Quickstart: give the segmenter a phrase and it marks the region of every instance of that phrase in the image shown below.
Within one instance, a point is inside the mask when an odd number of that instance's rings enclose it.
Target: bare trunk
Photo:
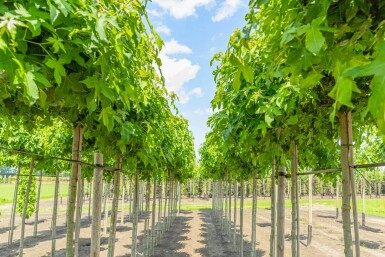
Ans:
[[[8,241],[8,245],[11,245],[13,241],[13,235],[15,219],[16,214],[17,202],[18,190],[21,167],[21,165],[19,162],[18,166],[17,175],[15,184],[15,188],[13,201],[12,208],[10,224],[9,236]]]
[[[157,186],[157,182],[155,178],[154,180],[153,189],[153,193],[152,210],[151,234],[151,246],[150,255],[152,256],[154,255],[154,251],[156,232],[155,216],[156,214],[156,198]]]
[[[37,199],[35,207],[35,218],[34,227],[34,231],[33,235],[36,237],[37,236],[38,222],[39,209],[40,197],[41,190],[42,178],[42,171],[40,171],[39,178],[38,190]]]
[[[276,211],[275,206],[276,208],[276,204],[275,200],[276,198],[275,183],[276,185],[275,178],[275,174],[276,166],[275,159],[274,159],[272,167],[271,182],[271,194],[270,192],[271,198],[271,225],[270,244],[270,257],[275,257],[276,255],[276,222],[275,224],[276,216]]]
[[[233,233],[233,247],[235,251],[237,247],[236,239],[237,227],[237,207],[238,189],[238,185],[236,179],[234,182],[234,216]]]
[[[257,199],[257,194],[258,190],[257,181],[256,175],[254,175],[253,180],[253,190],[252,209],[252,234],[251,245],[252,243],[251,257],[255,257],[256,255],[256,225]]]
[[[291,233],[292,253],[292,257],[298,257],[299,255],[299,210],[298,195],[298,191],[297,187],[298,183],[297,179],[298,179],[297,175],[298,171],[298,153],[297,146],[298,145],[294,144],[293,149],[292,167],[291,178],[292,183],[291,184],[291,192],[292,214],[292,222]]]
[[[52,219],[52,224],[51,228],[52,230],[51,241],[52,239],[51,248],[51,257],[54,257],[56,253],[56,239],[57,235],[56,226],[57,219],[58,205],[58,201],[59,183],[59,172],[60,171],[56,170],[55,190],[54,197],[54,203]]]
[[[137,238],[138,218],[138,213],[139,193],[139,177],[137,164],[136,163],[135,179],[134,183],[135,191],[134,189],[133,216],[133,221],[132,236],[132,240],[131,257],[136,257],[137,242]]]
[[[78,173],[77,190],[78,190],[77,194],[76,207],[75,226],[75,231],[74,250],[74,256],[77,257],[79,256],[79,245],[80,233],[82,213],[82,207],[84,191],[83,180],[81,174],[81,170],[79,169]]]
[[[112,209],[111,212],[110,227],[108,245],[108,257],[114,257],[115,242],[116,234],[116,227],[117,217],[120,186],[120,179],[121,159],[117,157],[116,164],[116,169],[117,169],[114,173],[113,195]]]
[[[244,192],[245,190],[244,181],[242,178],[241,183],[241,191],[240,208],[240,257],[242,257],[244,256],[244,252],[243,245],[244,247],[243,234],[243,222],[244,214],[243,216],[244,206]]]
[[[309,176],[308,189],[308,198],[309,196],[308,205],[308,231],[307,246],[309,246],[311,245],[312,235],[312,204],[313,190],[312,183],[313,179],[313,175],[310,174]]]
[[[125,177],[126,176],[122,175],[123,180],[122,191],[121,207],[121,218],[120,223],[123,224],[124,224],[124,206],[125,194],[126,184]]]
[[[344,252],[346,257],[353,257],[352,244],[351,226],[350,213],[350,199],[351,195],[350,186],[350,180],[349,155],[349,147],[348,116],[346,113],[339,113],[340,130],[341,142],[341,154],[342,178],[342,219],[343,223],[344,245]]]
[[[286,172],[286,168],[282,166],[278,174],[278,186],[277,213],[277,257],[284,257],[285,227],[285,200]]]
[[[91,244],[90,257],[100,257],[100,243],[101,233],[100,229],[101,225],[101,201],[103,189],[103,170],[98,168],[94,168],[93,189],[92,214],[91,237]],[[103,165],[103,155],[99,153],[94,154],[94,163],[97,165]]]
[[[66,237],[66,257],[73,257],[74,231],[74,224],[75,204],[76,200],[77,188],[78,172],[81,168],[80,164],[76,162],[72,162],[72,167],[69,185],[68,192],[68,202],[66,216],[66,224],[67,228]],[[82,129],[79,125],[74,129],[73,134],[72,157],[73,160],[81,161],[82,139]]]

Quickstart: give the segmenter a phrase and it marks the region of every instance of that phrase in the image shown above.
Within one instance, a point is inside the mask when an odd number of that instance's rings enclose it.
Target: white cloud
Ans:
[[[209,115],[213,114],[213,112],[211,108],[203,109],[199,108],[195,110],[194,109],[193,114],[200,115]]]
[[[179,102],[182,104],[186,104],[190,101],[190,97],[192,96],[196,96],[198,97],[202,96],[202,89],[200,88],[193,88],[192,90],[186,91],[183,89],[178,92],[177,93],[179,97]]]
[[[191,54],[192,52],[192,51],[188,46],[181,44],[177,41],[174,39],[169,40],[171,41],[165,42],[164,48],[163,46],[161,53],[165,55],[182,54]]]
[[[148,9],[147,12],[150,16],[161,18],[159,17],[163,17],[164,13],[165,12],[162,12],[156,9]]]
[[[170,35],[171,31],[169,27],[161,23],[159,23],[155,29],[158,33],[161,33],[165,35]]]
[[[196,9],[199,7],[204,7],[209,8],[215,4],[215,0],[153,0],[154,4],[155,3],[174,17],[178,19],[184,18],[190,16],[195,16],[196,14]]]
[[[242,4],[242,0],[225,0],[225,1],[221,3],[220,7],[217,11],[215,15],[212,17],[212,21],[214,22],[218,22],[222,20],[230,17],[234,15],[240,7]]]

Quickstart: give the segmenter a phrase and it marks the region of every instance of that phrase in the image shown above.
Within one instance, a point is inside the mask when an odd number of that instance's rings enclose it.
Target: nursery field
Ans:
[[[233,249],[232,238],[220,229],[219,221],[214,218],[210,209],[211,200],[193,199],[182,198],[181,212],[175,220],[170,230],[166,232],[155,249],[155,256],[186,257],[208,257],[239,256]],[[336,221],[334,209],[323,205],[315,205],[313,219],[313,241],[311,246],[306,247],[307,235],[307,206],[300,206],[300,223],[301,255],[318,257],[331,256],[343,256],[343,245],[342,224],[340,220]],[[51,211],[49,211],[52,201],[45,200],[41,202],[41,212],[37,237],[33,237],[33,221],[28,219],[26,223],[25,246],[25,256],[50,256],[51,243],[50,222]],[[373,216],[367,219],[367,225],[360,229],[362,237],[360,243],[363,256],[374,257],[385,256],[385,219]],[[257,256],[269,256],[270,216],[270,211],[263,208],[257,211]],[[132,227],[128,214],[123,225],[118,221],[116,239],[116,256],[130,256]],[[16,217],[15,242],[10,248],[6,243],[8,219],[0,220],[0,251],[4,254],[0,256],[9,257],[18,256],[18,241],[20,233],[20,217]],[[88,256],[90,247],[90,224],[85,207],[83,212],[79,256]],[[58,233],[56,256],[65,256],[65,214],[62,210],[58,216],[57,225]],[[250,251],[251,229],[251,208],[244,208],[244,255],[248,256]],[[139,244],[138,253],[142,253],[144,220],[145,214],[141,213],[139,220]],[[101,256],[107,256],[107,238],[103,234],[101,242]],[[291,223],[290,210],[286,209],[285,222],[286,230],[290,230]],[[285,247],[290,248],[290,237],[288,233],[285,237]],[[66,204],[65,200],[59,208],[64,210]],[[241,222],[238,214],[237,223]],[[6,212],[2,215],[6,216],[10,214]],[[267,200],[260,200],[262,203]]]

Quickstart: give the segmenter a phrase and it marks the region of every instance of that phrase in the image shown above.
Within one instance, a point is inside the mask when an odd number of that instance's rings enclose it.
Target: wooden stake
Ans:
[[[276,255],[276,222],[275,224],[276,218],[276,211],[275,206],[276,208],[276,203],[275,198],[276,200],[276,196],[275,183],[276,185],[275,178],[275,173],[276,167],[275,158],[273,161],[271,179],[271,194],[270,192],[271,198],[271,225],[270,244],[270,257],[275,257]]]
[[[309,246],[311,245],[312,235],[312,203],[313,189],[312,191],[313,185],[313,176],[311,173],[308,178],[309,178],[308,187],[308,195],[309,198],[308,203],[308,231],[307,246]]]
[[[256,255],[256,221],[257,203],[257,190],[258,192],[257,179],[255,174],[253,177],[253,190],[252,209],[252,234],[251,245],[252,243],[251,257],[255,257]]]
[[[137,241],[137,233],[138,219],[138,215],[139,191],[139,174],[137,164],[136,162],[135,174],[134,183],[134,192],[133,215],[133,221],[132,236],[132,240],[131,257],[136,257]]]
[[[294,143],[293,148],[292,164],[291,181],[292,181],[291,186],[291,192],[292,214],[292,224],[291,233],[292,253],[292,257],[298,257],[299,255],[299,205],[298,201],[299,201],[297,184],[298,186],[298,175],[297,177],[298,169],[298,151],[296,143],[295,145]]]
[[[244,192],[245,190],[244,181],[242,178],[241,183],[241,191],[240,208],[240,257],[243,257],[244,255],[244,250],[243,233],[243,221],[244,217],[243,213],[244,209]]]

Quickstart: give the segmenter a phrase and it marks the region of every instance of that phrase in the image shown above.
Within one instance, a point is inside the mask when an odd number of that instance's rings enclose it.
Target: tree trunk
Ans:
[[[107,224],[109,213],[108,207],[109,189],[110,188],[108,183],[105,180],[105,184],[104,189],[105,190],[104,195],[104,201],[103,214],[104,212],[103,221],[104,219],[103,226],[103,234],[106,235],[107,233]]]
[[[313,188],[312,184],[313,186],[312,180],[313,182],[313,177],[311,173],[308,178],[309,178],[308,185],[308,198],[309,196],[308,205],[308,231],[307,246],[309,246],[311,245],[312,235],[312,206]]]
[[[251,257],[256,257],[256,221],[257,203],[257,194],[258,190],[257,181],[256,175],[254,175],[253,180],[253,190],[252,209],[252,234],[251,245],[252,243]]]
[[[19,257],[23,257],[24,241],[25,225],[26,213],[28,208],[29,196],[32,179],[32,175],[34,168],[34,159],[32,159],[30,165],[30,169],[26,191],[25,199],[22,217],[21,230],[20,242],[19,253]]]
[[[134,184],[135,190],[134,188],[133,216],[133,221],[132,236],[132,240],[131,257],[136,257],[137,242],[137,238],[138,218],[138,213],[139,193],[139,177],[137,164],[136,162],[135,179]]]
[[[293,149],[292,167],[291,178],[292,183],[291,184],[291,192],[292,214],[292,220],[291,235],[292,253],[292,257],[298,257],[299,255],[299,214],[298,191],[297,187],[298,183],[298,175],[297,177],[298,169],[298,151],[297,146],[298,145],[294,144]]]
[[[349,144],[353,143],[349,141],[349,131],[348,127],[351,119],[350,111],[349,114],[345,113],[339,113],[340,132],[341,140],[341,153],[342,179],[342,219],[343,223],[344,245],[344,252],[346,257],[353,257],[351,228],[350,211],[351,183],[350,180],[351,179],[350,175],[349,158],[350,151],[349,150]]]
[[[17,175],[15,184],[15,188],[13,201],[12,208],[10,224],[9,236],[8,241],[8,245],[11,245],[13,241],[13,237],[15,218],[16,214],[17,202],[18,190],[21,167],[21,165],[19,162],[18,166]]]
[[[285,200],[286,172],[286,168],[282,166],[281,165],[278,175],[278,188],[277,215],[277,257],[284,257],[284,251],[285,225]]]
[[[39,211],[40,195],[41,191],[42,177],[42,171],[40,171],[39,178],[38,191],[37,195],[37,199],[35,207],[35,218],[34,227],[34,231],[33,235],[36,237],[37,236],[38,220]]]
[[[51,241],[52,239],[51,248],[51,257],[54,257],[56,252],[56,239],[57,235],[56,226],[57,219],[58,205],[58,201],[59,183],[59,172],[57,168],[56,173],[55,188],[54,199],[54,203],[52,219],[52,224],[51,228],[52,230]]]
[[[100,257],[100,243],[101,233],[100,229],[101,225],[101,204],[103,188],[103,170],[98,168],[94,168],[93,189],[92,214],[91,237],[91,244],[90,257]],[[94,156],[94,163],[97,165],[103,165],[103,155],[100,153],[96,153]]]
[[[89,203],[88,208],[88,219],[91,220],[91,207],[92,193],[92,189],[91,191],[92,187],[92,182],[93,181],[89,182],[89,200],[88,198]]]
[[[365,213],[366,206],[365,205],[365,182],[363,177],[361,181],[362,185],[361,197],[362,199],[362,226],[364,227],[366,226]]]
[[[233,233],[233,248],[236,252],[237,244],[236,236],[237,234],[237,207],[238,189],[238,185],[236,179],[234,182],[234,216]]]
[[[126,176],[122,175],[123,184],[122,187],[122,191],[121,208],[121,218],[120,223],[123,224],[124,224],[124,206],[125,194],[126,184],[125,177]]]
[[[271,179],[271,194],[270,192],[271,198],[271,225],[270,244],[270,257],[275,257],[276,255],[276,222],[275,224],[276,218],[276,208],[275,210],[276,204],[276,196],[275,183],[276,185],[275,178],[275,173],[276,167],[275,158],[273,161]]]
[[[66,237],[66,257],[73,257],[74,224],[75,204],[76,199],[77,185],[78,173],[81,169],[81,165],[76,162],[72,162],[71,176],[70,177],[68,192],[68,202],[66,216],[66,224],[67,228]],[[73,133],[72,156],[72,160],[81,161],[82,139],[82,129],[79,125],[74,129]]]
[[[113,195],[112,209],[111,212],[110,227],[108,245],[108,257],[114,257],[115,242],[116,234],[116,224],[117,220],[118,204],[120,193],[120,178],[121,162],[121,158],[117,158],[116,163],[116,169],[114,173]]]
[[[84,187],[83,180],[81,175],[81,171],[80,168],[78,172],[77,191],[76,207],[75,226],[75,231],[74,250],[74,256],[77,257],[79,256],[79,245],[80,233],[82,213],[82,207],[84,191]]]
[[[336,184],[336,219],[338,222],[339,214],[339,181],[337,177]]]
[[[245,190],[244,181],[242,178],[241,183],[241,191],[240,208],[240,257],[243,257],[244,255],[244,250],[243,233],[243,221],[244,217],[243,213],[244,209],[244,192]]]
[[[155,216],[156,214],[156,198],[157,186],[157,182],[155,178],[154,180],[153,189],[153,193],[152,210],[152,214],[151,219],[152,217],[151,226],[151,244],[150,255],[152,256],[154,255],[154,251],[156,232]]]

